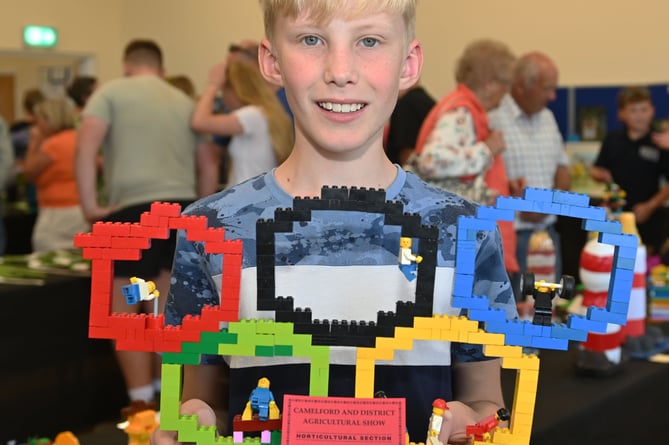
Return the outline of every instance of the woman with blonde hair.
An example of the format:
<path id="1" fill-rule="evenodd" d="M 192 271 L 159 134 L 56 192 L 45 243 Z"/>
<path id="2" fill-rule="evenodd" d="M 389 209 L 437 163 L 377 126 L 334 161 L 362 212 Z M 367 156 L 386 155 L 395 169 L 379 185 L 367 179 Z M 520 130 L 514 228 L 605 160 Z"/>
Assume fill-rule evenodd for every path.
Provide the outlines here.
<path id="1" fill-rule="evenodd" d="M 49 251 L 69 248 L 73 248 L 73 238 L 76 233 L 86 231 L 90 228 L 83 215 L 80 205 L 74 172 L 74 158 L 76 146 L 75 112 L 69 101 L 63 98 L 44 100 L 35 107 L 36 124 L 31 130 L 30 144 L 23 165 L 23 172 L 26 178 L 36 184 L 38 207 L 38 214 L 32 236 L 33 251 Z"/>
<path id="2" fill-rule="evenodd" d="M 293 132 L 291 120 L 276 96 L 260 73 L 257 65 L 245 60 L 234 59 L 227 65 L 223 63 L 212 66 L 209 75 L 209 83 L 200 97 L 191 121 L 192 128 L 198 132 L 231 137 L 228 147 L 228 152 L 232 163 L 226 188 L 273 169 L 287 158 L 293 146 Z M 214 114 L 213 110 L 215 98 L 220 89 L 226 114 Z"/>

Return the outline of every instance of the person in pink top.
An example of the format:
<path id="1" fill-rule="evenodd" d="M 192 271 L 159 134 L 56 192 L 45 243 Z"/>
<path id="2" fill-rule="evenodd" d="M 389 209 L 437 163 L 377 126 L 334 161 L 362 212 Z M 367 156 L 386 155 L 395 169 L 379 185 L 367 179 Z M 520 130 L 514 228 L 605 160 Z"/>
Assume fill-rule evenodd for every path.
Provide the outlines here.
<path id="1" fill-rule="evenodd" d="M 30 143 L 23 166 L 25 177 L 36 184 L 38 205 L 38 215 L 32 237 L 33 251 L 37 252 L 73 248 L 73 238 L 76 233 L 91 229 L 81 210 L 74 173 L 74 156 L 76 144 L 75 119 L 74 109 L 65 98 L 58 99 L 47 99 L 36 106 L 35 111 L 37 124 L 31 131 Z"/>
<path id="2" fill-rule="evenodd" d="M 457 88 L 438 102 L 425 119 L 419 133 L 414 154 L 410 158 L 406 167 L 427 182 L 479 203 L 489 205 L 493 203 L 496 196 L 510 194 L 506 171 L 501 154 L 505 147 L 502 132 L 489 129 L 487 112 L 497 107 L 508 90 L 511 83 L 515 57 L 505 44 L 494 40 L 485 39 L 472 42 L 465 49 L 456 66 Z M 519 272 L 519 267 L 515 256 L 516 246 L 516 234 L 511 222 L 501 221 L 499 225 L 503 240 L 505 266 L 508 273 Z"/>

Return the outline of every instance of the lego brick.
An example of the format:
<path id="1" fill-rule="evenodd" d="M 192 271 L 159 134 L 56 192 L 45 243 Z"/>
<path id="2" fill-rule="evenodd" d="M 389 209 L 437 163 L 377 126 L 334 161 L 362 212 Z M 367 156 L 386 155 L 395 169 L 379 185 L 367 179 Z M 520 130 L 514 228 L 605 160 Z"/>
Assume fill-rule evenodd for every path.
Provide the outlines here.
<path id="1" fill-rule="evenodd" d="M 568 204 L 574 206 L 584 207 L 588 207 L 590 199 L 588 195 L 559 190 L 555 190 L 553 193 L 553 203 Z"/>
<path id="2" fill-rule="evenodd" d="M 479 206 L 477 209 L 477 218 L 485 220 L 506 221 L 513 221 L 515 217 L 515 211 L 510 209 L 499 209 L 494 207 L 486 206 Z"/>
<path id="3" fill-rule="evenodd" d="M 608 220 L 604 221 L 599 220 L 583 219 L 581 225 L 582 229 L 587 231 L 602 232 L 617 234 L 622 233 L 622 224 L 618 221 L 612 221 Z"/>

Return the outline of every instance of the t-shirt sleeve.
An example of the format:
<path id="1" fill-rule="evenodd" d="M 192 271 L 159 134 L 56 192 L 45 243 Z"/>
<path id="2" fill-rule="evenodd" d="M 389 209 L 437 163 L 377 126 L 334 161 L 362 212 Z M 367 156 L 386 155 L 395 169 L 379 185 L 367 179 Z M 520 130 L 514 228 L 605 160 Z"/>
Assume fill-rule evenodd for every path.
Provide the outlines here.
<path id="1" fill-rule="evenodd" d="M 504 266 L 504 261 L 501 246 L 501 235 L 498 228 L 494 231 L 483 231 L 479 234 L 486 234 L 477 241 L 477 250 L 475 262 L 473 294 L 479 296 L 487 296 L 490 302 L 490 309 L 500 309 L 505 311 L 507 320 L 514 320 L 518 319 L 517 307 L 508 275 Z M 451 347 L 453 362 L 467 362 L 487 360 L 497 358 L 485 356 L 482 345 L 458 343 L 453 343 Z"/>
<path id="2" fill-rule="evenodd" d="M 110 99 L 109 89 L 104 87 L 93 94 L 88 101 L 82 113 L 84 117 L 89 116 L 98 118 L 107 124 L 111 123 L 112 117 L 112 102 Z"/>
<path id="3" fill-rule="evenodd" d="M 243 129 L 244 134 L 247 134 L 259 131 L 266 131 L 268 125 L 265 117 L 260 108 L 256 106 L 245 106 L 235 111 L 234 113 L 238 118 Z"/>

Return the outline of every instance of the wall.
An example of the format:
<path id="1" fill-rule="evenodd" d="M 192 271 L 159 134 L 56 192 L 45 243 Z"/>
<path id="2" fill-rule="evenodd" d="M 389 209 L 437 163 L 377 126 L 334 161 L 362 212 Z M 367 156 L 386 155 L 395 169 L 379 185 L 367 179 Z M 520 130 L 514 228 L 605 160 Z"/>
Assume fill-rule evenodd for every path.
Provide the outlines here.
<path id="1" fill-rule="evenodd" d="M 96 0 L 92 1 L 80 0 L 23 0 L 19 2 L 12 0 L 0 0 L 0 59 L 4 72 L 14 72 L 21 76 L 17 80 L 17 90 L 15 95 L 16 117 L 21 116 L 20 104 L 23 90 L 37 85 L 30 83 L 32 79 L 37 79 L 38 73 L 24 71 L 25 65 L 16 61 L 31 63 L 36 67 L 42 66 L 49 60 L 53 60 L 53 52 L 58 53 L 58 60 L 91 57 L 93 69 L 101 79 L 111 79 L 120 73 L 119 62 L 123 39 L 120 33 L 121 7 L 121 0 Z M 23 50 L 22 33 L 23 27 L 30 24 L 46 25 L 56 27 L 60 35 L 57 50 L 31 50 L 26 52 L 30 54 L 29 58 L 15 58 L 15 53 Z"/>
<path id="2" fill-rule="evenodd" d="M 423 82 L 433 95 L 440 97 L 454 86 L 453 73 L 455 61 L 468 41 L 482 37 L 493 37 L 507 42 L 516 54 L 538 48 L 550 54 L 560 66 L 560 85 L 582 85 L 665 82 L 669 80 L 669 64 L 661 63 L 665 48 L 663 31 L 665 18 L 669 16 L 669 2 L 661 0 L 565 0 L 551 3 L 533 0 L 473 0 L 469 1 L 439 0 L 419 0 L 417 23 L 418 35 L 424 45 L 426 57 Z M 165 48 L 167 72 L 189 75 L 199 88 L 204 85 L 209 67 L 224 57 L 228 43 L 244 38 L 256 38 L 262 35 L 262 19 L 257 0 L 195 0 L 188 2 L 177 0 L 22 0 L 0 0 L 0 50 L 21 50 L 21 29 L 26 23 L 56 26 L 60 32 L 59 52 L 94 55 L 96 74 L 104 81 L 120 75 L 120 54 L 125 43 L 133 37 L 155 38 Z"/>
<path id="3" fill-rule="evenodd" d="M 669 2 L 661 0 L 563 0 L 550 2 L 533 0 L 483 0 L 461 1 L 419 0 L 417 23 L 418 33 L 425 46 L 426 60 L 424 82 L 432 92 L 440 96 L 454 86 L 453 76 L 455 60 L 469 41 L 483 37 L 490 37 L 505 41 L 517 55 L 532 50 L 542 50 L 554 58 L 560 69 L 560 85 L 599 85 L 629 83 L 659 83 L 669 81 L 669 64 L 662 63 L 666 49 L 664 31 L 669 13 Z"/>

